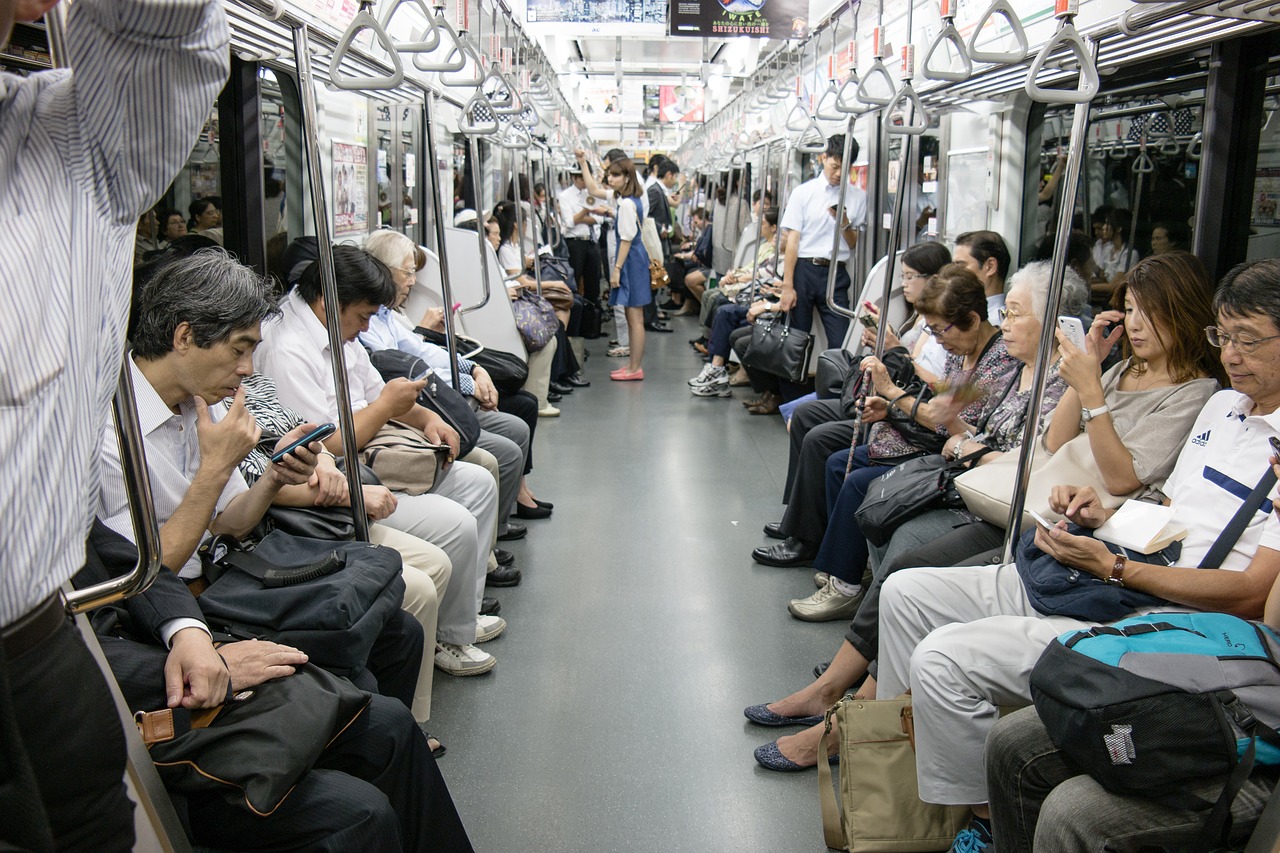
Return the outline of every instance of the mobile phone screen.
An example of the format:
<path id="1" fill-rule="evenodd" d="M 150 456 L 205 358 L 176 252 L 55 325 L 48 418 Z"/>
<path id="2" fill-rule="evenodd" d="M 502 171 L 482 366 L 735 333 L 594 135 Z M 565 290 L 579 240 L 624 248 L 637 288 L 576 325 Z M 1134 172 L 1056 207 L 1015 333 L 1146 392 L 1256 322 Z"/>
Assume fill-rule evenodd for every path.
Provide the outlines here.
<path id="1" fill-rule="evenodd" d="M 305 446 L 313 442 L 322 440 L 333 434 L 336 430 L 336 426 L 330 422 L 322 425 L 285 447 L 275 452 L 271 457 L 272 463 L 278 463 L 282 461 L 300 447 Z"/>
<path id="2" fill-rule="evenodd" d="M 1054 523 L 1049 521 L 1037 512 L 1035 510 L 1027 509 L 1026 511 L 1033 517 L 1038 524 L 1048 529 L 1052 529 L 1055 525 Z"/>

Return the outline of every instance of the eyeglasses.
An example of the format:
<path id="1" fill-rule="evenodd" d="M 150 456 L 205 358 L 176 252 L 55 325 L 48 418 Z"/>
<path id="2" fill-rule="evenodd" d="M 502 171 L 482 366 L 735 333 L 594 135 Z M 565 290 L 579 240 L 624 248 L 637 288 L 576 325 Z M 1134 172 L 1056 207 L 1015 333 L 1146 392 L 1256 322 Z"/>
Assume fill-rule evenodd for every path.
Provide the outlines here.
<path id="1" fill-rule="evenodd" d="M 1224 348 L 1228 342 L 1242 355 L 1252 354 L 1262 343 L 1279 338 L 1280 334 L 1269 336 L 1258 339 L 1246 338 L 1236 335 L 1230 335 L 1220 328 L 1215 326 L 1210 326 L 1205 328 L 1206 339 L 1210 345 L 1216 348 Z"/>
<path id="2" fill-rule="evenodd" d="M 927 324 L 922 327 L 923 332 L 932 336 L 935 338 L 939 338 L 955 327 L 955 323 L 951 323 L 940 330 L 935 329 L 932 325 Z"/>
<path id="3" fill-rule="evenodd" d="M 1002 324 L 1007 319 L 1015 321 L 1032 315 L 1027 313 L 1010 311 L 1006 308 L 1002 307 L 997 310 L 998 322 Z"/>
<path id="4" fill-rule="evenodd" d="M 394 267 L 393 270 L 397 272 L 402 273 L 410 277 L 416 277 L 417 271 L 416 267 Z"/>
<path id="5" fill-rule="evenodd" d="M 907 273 L 903 273 L 901 277 L 903 282 L 918 280 L 927 280 L 933 276 L 912 272 Z"/>

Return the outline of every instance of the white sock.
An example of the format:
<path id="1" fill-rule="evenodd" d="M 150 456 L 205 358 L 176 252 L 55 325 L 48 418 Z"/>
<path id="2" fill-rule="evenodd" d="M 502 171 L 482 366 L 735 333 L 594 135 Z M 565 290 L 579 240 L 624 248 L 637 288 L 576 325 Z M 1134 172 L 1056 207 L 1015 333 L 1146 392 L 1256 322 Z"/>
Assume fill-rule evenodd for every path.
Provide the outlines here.
<path id="1" fill-rule="evenodd" d="M 861 584 L 851 584 L 840 579 L 832 575 L 830 579 L 833 588 L 839 593 L 848 597 L 853 597 L 859 594 L 861 590 Z"/>
<path id="2" fill-rule="evenodd" d="M 709 373 L 712 375 L 717 376 L 726 374 L 726 368 L 723 366 L 709 365 Z"/>

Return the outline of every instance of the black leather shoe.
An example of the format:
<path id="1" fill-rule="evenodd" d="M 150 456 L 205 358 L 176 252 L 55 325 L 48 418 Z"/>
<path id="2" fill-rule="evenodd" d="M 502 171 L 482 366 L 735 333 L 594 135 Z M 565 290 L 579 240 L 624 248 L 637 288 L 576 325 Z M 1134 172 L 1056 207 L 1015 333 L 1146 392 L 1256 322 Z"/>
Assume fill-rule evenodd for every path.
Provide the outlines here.
<path id="1" fill-rule="evenodd" d="M 571 375 L 564 377 L 564 383 L 576 388 L 581 388 L 590 387 L 590 381 L 586 380 L 579 371 Z"/>
<path id="2" fill-rule="evenodd" d="M 752 554 L 753 559 L 760 564 L 781 567 L 807 567 L 812 565 L 817 553 L 816 548 L 792 537 L 788 537 L 785 541 L 775 545 L 757 547 Z"/>
<path id="3" fill-rule="evenodd" d="M 535 520 L 549 518 L 552 514 L 552 510 L 538 506 L 530 507 L 517 503 L 514 517 L 524 520 Z"/>
<path id="4" fill-rule="evenodd" d="M 538 506 L 549 510 L 554 508 L 554 503 L 547 501 L 543 501 L 535 498 L 534 501 Z"/>
<path id="5" fill-rule="evenodd" d="M 549 392 L 547 398 L 548 402 L 553 404 L 559 402 L 563 399 L 563 395 L 553 392 Z"/>
<path id="6" fill-rule="evenodd" d="M 528 530 L 526 526 L 515 522 L 508 522 L 508 528 L 506 532 L 497 536 L 497 541 L 514 541 L 522 539 L 527 535 Z"/>
<path id="7" fill-rule="evenodd" d="M 828 661 L 815 665 L 813 669 L 813 674 L 815 679 L 820 678 L 829 668 L 832 662 Z"/>
<path id="8" fill-rule="evenodd" d="M 767 537 L 780 540 L 784 540 L 788 537 L 782 531 L 781 526 L 781 522 L 771 522 L 764 525 L 763 532 Z"/>
<path id="9" fill-rule="evenodd" d="M 573 393 L 574 388 L 572 386 L 556 381 L 550 381 L 549 386 L 550 390 L 555 393 L 561 395 L 567 395 Z"/>
<path id="10" fill-rule="evenodd" d="M 494 548 L 493 554 L 499 566 L 509 566 L 513 564 L 516 556 L 511 552 L 500 548 Z"/>
<path id="11" fill-rule="evenodd" d="M 498 568 L 486 574 L 485 583 L 486 587 L 502 588 L 518 586 L 522 578 L 521 570 L 513 566 L 499 566 Z"/>
<path id="12" fill-rule="evenodd" d="M 479 611 L 480 615 L 499 615 L 501 608 L 500 602 L 495 598 L 487 596 L 483 597 L 481 606 Z"/>
<path id="13" fill-rule="evenodd" d="M 649 331 L 654 332 L 669 333 L 673 331 L 671 327 L 665 323 L 661 322 L 657 322 L 650 324 L 646 324 L 645 328 Z"/>

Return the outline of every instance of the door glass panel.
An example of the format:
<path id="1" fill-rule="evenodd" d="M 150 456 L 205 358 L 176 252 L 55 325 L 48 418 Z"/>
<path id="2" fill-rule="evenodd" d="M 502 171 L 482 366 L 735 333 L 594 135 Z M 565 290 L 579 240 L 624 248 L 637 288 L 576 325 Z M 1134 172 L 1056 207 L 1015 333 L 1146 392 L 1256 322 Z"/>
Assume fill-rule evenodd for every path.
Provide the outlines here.
<path id="1" fill-rule="evenodd" d="M 1264 100 L 1263 123 L 1259 139 L 1258 156 L 1252 199 L 1247 260 L 1280 257 L 1280 77 L 1272 76 L 1267 80 L 1267 94 Z"/>

